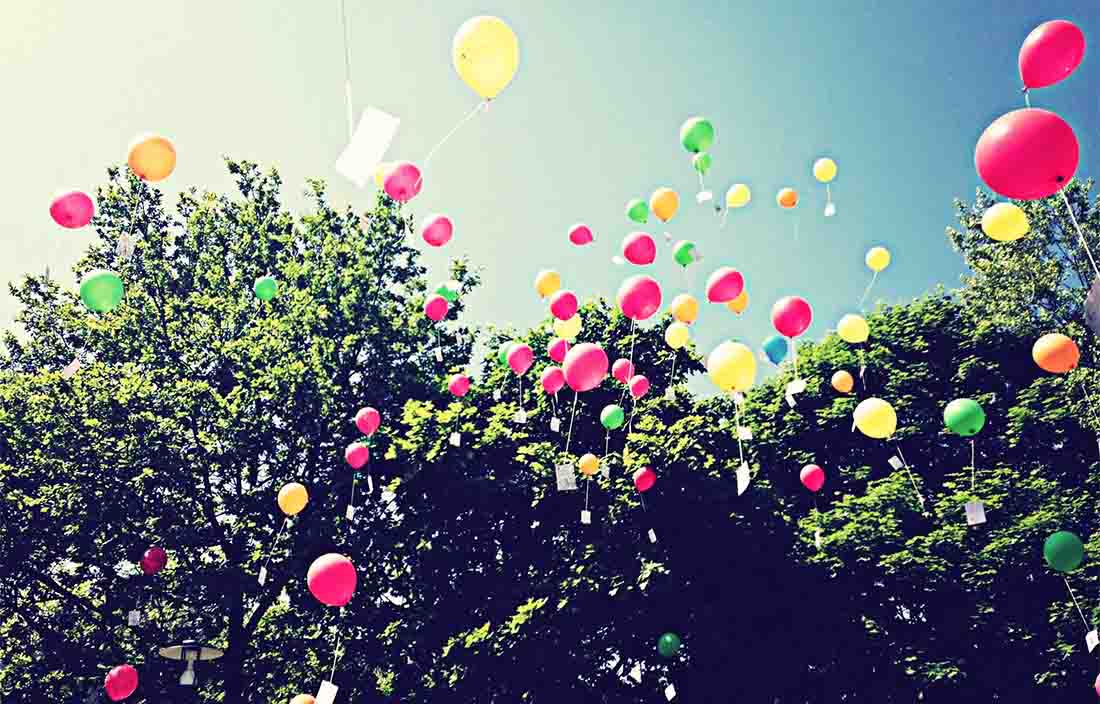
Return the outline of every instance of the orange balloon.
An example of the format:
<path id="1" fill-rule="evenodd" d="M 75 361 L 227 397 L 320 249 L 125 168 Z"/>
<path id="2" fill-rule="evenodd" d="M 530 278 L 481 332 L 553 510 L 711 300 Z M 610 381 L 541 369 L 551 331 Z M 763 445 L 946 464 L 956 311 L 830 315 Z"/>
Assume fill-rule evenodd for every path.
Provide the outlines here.
<path id="1" fill-rule="evenodd" d="M 851 374 L 843 369 L 834 373 L 831 380 L 831 384 L 836 391 L 846 394 L 851 392 L 854 387 L 854 380 Z"/>
<path id="2" fill-rule="evenodd" d="M 783 188 L 778 193 L 776 197 L 777 204 L 784 209 L 790 209 L 796 207 L 798 200 L 798 194 L 793 188 Z"/>
<path id="3" fill-rule="evenodd" d="M 147 181 L 153 182 L 165 179 L 173 172 L 176 164 L 176 153 L 173 145 L 170 140 L 162 136 L 151 134 L 144 134 L 136 138 L 129 146 L 127 159 L 129 167 L 141 178 Z"/>
<path id="4" fill-rule="evenodd" d="M 1039 367 L 1048 372 L 1055 373 L 1068 373 L 1077 367 L 1080 357 L 1079 349 L 1073 340 L 1067 336 L 1060 333 L 1049 333 L 1039 338 L 1033 345 L 1032 354 L 1034 360 Z"/>
<path id="5" fill-rule="evenodd" d="M 293 698 L 290 702 L 290 704 L 315 704 L 315 696 L 308 694 L 299 694 Z"/>

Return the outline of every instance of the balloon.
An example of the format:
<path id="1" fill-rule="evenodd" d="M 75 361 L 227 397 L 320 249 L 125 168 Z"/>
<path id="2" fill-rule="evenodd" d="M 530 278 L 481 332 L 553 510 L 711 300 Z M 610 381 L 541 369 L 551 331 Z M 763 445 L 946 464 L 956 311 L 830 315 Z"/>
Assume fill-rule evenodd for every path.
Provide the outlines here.
<path id="1" fill-rule="evenodd" d="M 644 321 L 660 309 L 662 298 L 661 290 L 657 281 L 651 277 L 640 275 L 625 280 L 618 291 L 617 298 L 620 309 L 625 316 L 636 321 Z"/>
<path id="2" fill-rule="evenodd" d="M 559 338 L 553 338 L 548 345 L 548 355 L 552 361 L 559 363 L 563 362 L 565 357 L 569 350 L 570 346 L 566 340 Z"/>
<path id="3" fill-rule="evenodd" d="M 139 681 L 137 669 L 128 664 L 113 667 L 105 676 L 104 685 L 107 695 L 112 701 L 121 701 L 132 695 L 137 688 Z"/>
<path id="4" fill-rule="evenodd" d="M 1094 689 L 1099 697 L 1100 695 L 1100 676 L 1099 674 L 1094 682 Z"/>
<path id="5" fill-rule="evenodd" d="M 642 232 L 634 232 L 625 237 L 622 244 L 622 253 L 624 258 L 633 264 L 642 266 L 651 264 L 655 260 L 656 252 L 656 245 L 653 239 L 649 234 Z"/>
<path id="6" fill-rule="evenodd" d="M 773 325 L 780 334 L 791 338 L 798 337 L 808 328 L 812 321 L 812 308 L 806 300 L 798 296 L 788 296 L 778 300 L 773 306 L 771 317 Z"/>
<path id="7" fill-rule="evenodd" d="M 470 380 L 466 375 L 460 374 L 456 374 L 448 381 L 448 389 L 455 397 L 464 397 L 470 388 Z"/>
<path id="8" fill-rule="evenodd" d="M 689 324 L 693 323 L 697 318 L 699 306 L 698 301 L 690 294 L 684 293 L 676 296 L 670 304 L 670 311 L 674 319 L 680 323 Z"/>
<path id="9" fill-rule="evenodd" d="M 670 188 L 663 187 L 655 190 L 651 196 L 649 203 L 649 209 L 657 218 L 666 223 L 675 215 L 678 210 L 679 201 L 678 194 Z"/>
<path id="10" fill-rule="evenodd" d="M 277 295 L 278 289 L 278 281 L 272 276 L 269 275 L 257 278 L 254 284 L 254 293 L 259 300 L 266 301 L 272 300 Z"/>
<path id="11" fill-rule="evenodd" d="M 691 241 L 684 240 L 676 243 L 673 248 L 673 258 L 676 263 L 682 267 L 686 267 L 701 258 L 698 254 L 696 244 Z"/>
<path id="12" fill-rule="evenodd" d="M 526 373 L 533 363 L 534 359 L 534 354 L 532 348 L 523 342 L 512 346 L 509 351 L 507 360 L 510 368 L 517 376 L 521 376 Z"/>
<path id="13" fill-rule="evenodd" d="M 450 280 L 440 285 L 436 290 L 435 293 L 442 296 L 450 303 L 456 302 L 458 298 L 461 286 L 459 282 L 454 280 Z"/>
<path id="14" fill-rule="evenodd" d="M 134 139 L 129 145 L 127 161 L 129 167 L 139 177 L 150 182 L 160 181 L 168 177 L 174 170 L 176 163 L 176 151 L 171 141 L 165 137 L 152 134 L 143 134 Z"/>
<path id="15" fill-rule="evenodd" d="M 383 187 L 388 196 L 399 202 L 407 202 L 419 193 L 422 185 L 422 176 L 418 167 L 409 162 L 395 162 L 384 181 Z"/>
<path id="16" fill-rule="evenodd" d="M 1052 20 L 1039 25 L 1027 36 L 1021 47 L 1018 58 L 1018 64 L 1021 78 L 1026 88 L 1040 88 L 1054 84 L 1068 77 L 1080 64 L 1085 54 L 1085 38 L 1083 32 L 1074 24 L 1065 20 Z"/>
<path id="17" fill-rule="evenodd" d="M 855 408 L 854 417 L 856 427 L 863 433 L 869 437 L 879 439 L 884 439 L 890 437 L 896 429 L 897 423 L 897 416 L 892 406 L 887 402 L 881 399 L 872 397 L 864 400 Z"/>
<path id="18" fill-rule="evenodd" d="M 543 371 L 540 377 L 541 384 L 547 394 L 556 394 L 565 385 L 565 378 L 563 370 L 556 366 L 548 366 Z"/>
<path id="19" fill-rule="evenodd" d="M 746 310 L 749 302 L 749 298 L 746 290 L 744 290 L 734 299 L 726 303 L 727 308 L 733 312 L 739 315 Z"/>
<path id="20" fill-rule="evenodd" d="M 631 377 L 628 383 L 629 391 L 633 399 L 637 400 L 643 397 L 650 390 L 650 384 L 647 378 L 642 375 L 636 375 Z"/>
<path id="21" fill-rule="evenodd" d="M 658 651 L 661 656 L 668 658 L 675 656 L 679 649 L 681 644 L 679 636 L 674 633 L 669 632 L 661 635 L 658 641 Z"/>
<path id="22" fill-rule="evenodd" d="M 869 336 L 869 326 L 866 320 L 862 316 L 855 314 L 847 314 L 841 318 L 837 326 L 838 335 L 845 341 L 852 344 L 857 344 L 866 342 Z"/>
<path id="23" fill-rule="evenodd" d="M 628 383 L 630 379 L 635 373 L 635 367 L 628 359 L 622 358 L 618 358 L 612 366 L 612 376 L 618 381 L 624 384 Z"/>
<path id="24" fill-rule="evenodd" d="M 734 391 L 743 392 L 748 390 L 754 382 L 756 371 L 755 359 L 751 350 L 743 344 L 730 341 L 722 343 L 711 352 L 706 361 L 706 367 L 712 381 L 722 391 Z"/>
<path id="25" fill-rule="evenodd" d="M 582 324 L 581 318 L 579 314 L 573 316 L 570 320 L 566 321 L 555 320 L 553 324 L 553 331 L 556 336 L 565 340 L 574 340 L 581 330 Z"/>
<path id="26" fill-rule="evenodd" d="M 865 258 L 865 265 L 874 272 L 879 273 L 889 266 L 891 259 L 890 252 L 884 247 L 880 246 L 876 246 L 867 251 Z"/>
<path id="27" fill-rule="evenodd" d="M 625 422 L 625 412 L 623 408 L 615 404 L 611 404 L 604 407 L 600 415 L 600 423 L 608 430 L 615 430 L 622 426 Z"/>
<path id="28" fill-rule="evenodd" d="M 787 354 L 789 346 L 786 338 L 776 335 L 766 338 L 762 345 L 762 348 L 770 362 L 776 365 L 780 364 Z"/>
<path id="29" fill-rule="evenodd" d="M 571 319 L 577 313 L 578 307 L 578 301 L 576 296 L 573 292 L 564 290 L 559 290 L 551 296 L 550 303 L 550 312 L 558 319 L 564 321 Z"/>
<path id="30" fill-rule="evenodd" d="M 345 452 L 345 459 L 348 465 L 357 470 L 367 464 L 370 455 L 369 448 L 366 444 L 359 442 L 353 442 L 346 447 Z"/>
<path id="31" fill-rule="evenodd" d="M 1014 241 L 1026 235 L 1029 230 L 1029 223 L 1025 212 L 1013 203 L 1003 202 L 995 204 L 986 210 L 981 221 L 981 228 L 986 235 L 997 241 Z"/>
<path id="32" fill-rule="evenodd" d="M 851 392 L 854 387 L 854 379 L 850 373 L 844 370 L 839 370 L 833 374 L 831 381 L 832 387 L 838 392 L 847 394 Z"/>
<path id="33" fill-rule="evenodd" d="M 585 476 L 590 477 L 597 473 L 599 466 L 599 459 L 593 454 L 587 453 L 579 458 L 578 466 L 581 473 Z"/>
<path id="34" fill-rule="evenodd" d="M 167 552 L 162 548 L 158 546 L 152 546 L 146 550 L 140 562 L 140 566 L 144 574 L 151 576 L 158 572 L 166 566 L 168 557 Z"/>
<path id="35" fill-rule="evenodd" d="M 1045 371 L 1053 373 L 1068 373 L 1077 367 L 1080 357 L 1079 349 L 1073 340 L 1067 336 L 1059 333 L 1048 333 L 1039 338 L 1033 345 L 1032 354 L 1034 360 L 1039 367 Z"/>
<path id="36" fill-rule="evenodd" d="M 635 471 L 633 475 L 633 480 L 636 488 L 641 494 L 652 488 L 656 480 L 656 474 L 650 468 L 646 467 Z"/>
<path id="37" fill-rule="evenodd" d="M 1078 166 L 1079 148 L 1077 140 L 1071 127 L 1055 113 L 1035 108 L 1027 108 L 1009 112 L 996 119 L 981 135 L 975 149 L 975 162 L 979 175 L 988 187 L 1005 198 L 1024 200 L 1036 200 L 1052 195 L 1064 187 L 1073 176 Z"/>
<path id="38" fill-rule="evenodd" d="M 832 159 L 825 157 L 817 159 L 813 165 L 813 175 L 819 182 L 828 183 L 835 179 L 837 172 L 837 165 Z"/>
<path id="39" fill-rule="evenodd" d="M 124 291 L 123 283 L 120 277 L 113 272 L 102 270 L 92 270 L 85 276 L 80 286 L 80 296 L 84 304 L 89 310 L 99 313 L 106 313 L 117 307 L 121 301 Z"/>
<path id="40" fill-rule="evenodd" d="M 677 321 L 672 323 L 666 328 L 665 335 L 665 340 L 669 347 L 673 349 L 679 349 L 685 346 L 688 342 L 690 338 L 690 333 L 687 325 L 682 322 Z"/>
<path id="41" fill-rule="evenodd" d="M 290 704 L 316 704 L 316 701 L 313 695 L 307 694 L 299 694 L 290 700 Z"/>
<path id="42" fill-rule="evenodd" d="M 508 354 L 512 346 L 517 343 L 510 341 L 504 343 L 498 348 L 497 357 L 498 364 L 503 367 L 507 365 Z"/>
<path id="43" fill-rule="evenodd" d="M 776 199 L 777 203 L 781 208 L 788 209 L 792 209 L 797 205 L 798 199 L 798 194 L 793 188 L 782 188 L 777 194 Z"/>
<path id="44" fill-rule="evenodd" d="M 294 481 L 283 486 L 278 493 L 277 502 L 280 508 L 284 513 L 288 517 L 296 515 L 304 509 L 308 502 L 308 493 L 306 487 Z"/>
<path id="45" fill-rule="evenodd" d="M 476 16 L 464 22 L 454 36 L 452 48 L 453 65 L 460 78 L 477 94 L 488 101 L 495 98 L 512 80 L 518 68 L 519 58 L 519 48 L 518 39 L 509 25 L 499 18 L 491 16 Z"/>
<path id="46" fill-rule="evenodd" d="M 749 203 L 751 199 L 751 192 L 748 186 L 739 182 L 730 187 L 726 194 L 726 205 L 730 208 L 738 208 L 743 207 Z"/>
<path id="47" fill-rule="evenodd" d="M 945 408 L 943 416 L 945 424 L 951 431 L 964 437 L 969 437 L 978 433 L 984 426 L 986 418 L 983 408 L 976 401 L 966 398 L 952 400 Z"/>
<path id="48" fill-rule="evenodd" d="M 715 133 L 713 126 L 705 117 L 695 117 L 688 119 L 680 128 L 680 139 L 682 144 L 687 151 L 694 153 L 704 152 L 709 150 L 714 141 Z"/>
<path id="49" fill-rule="evenodd" d="M 591 243 L 594 239 L 591 229 L 586 224 L 575 224 L 569 231 L 569 241 L 575 245 L 582 246 Z"/>
<path id="50" fill-rule="evenodd" d="M 744 291 L 744 279 L 741 273 L 730 267 L 721 267 L 713 272 L 706 282 L 706 292 L 708 301 L 715 303 L 726 303 L 735 299 Z"/>
<path id="51" fill-rule="evenodd" d="M 800 476 L 800 482 L 809 490 L 815 493 L 823 487 L 826 477 L 823 469 L 819 466 L 815 464 L 808 464 L 801 469 Z"/>
<path id="52" fill-rule="evenodd" d="M 563 363 L 563 369 L 567 384 L 578 393 L 597 388 L 607 375 L 608 369 L 608 359 L 606 354 L 598 345 L 591 343 L 582 343 L 569 350 Z"/>
<path id="53" fill-rule="evenodd" d="M 648 206 L 645 201 L 638 199 L 633 199 L 627 203 L 626 213 L 629 219 L 636 223 L 642 224 L 647 223 L 649 211 Z"/>
<path id="54" fill-rule="evenodd" d="M 435 214 L 427 215 L 421 222 L 419 228 L 421 236 L 426 243 L 433 247 L 439 247 L 445 245 L 451 240 L 453 233 L 453 223 L 449 218 L 443 215 Z"/>
<path id="55" fill-rule="evenodd" d="M 75 229 L 83 227 L 89 223 L 94 215 L 94 203 L 88 195 L 79 191 L 60 192 L 50 204 L 49 211 L 52 218 L 58 225 L 70 229 Z"/>
<path id="56" fill-rule="evenodd" d="M 712 165 L 712 157 L 707 153 L 699 153 L 694 156 L 692 162 L 694 169 L 699 173 L 705 175 Z"/>
<path id="57" fill-rule="evenodd" d="M 376 168 L 373 179 L 375 184 L 378 189 L 383 189 L 385 178 L 393 167 L 393 162 L 381 162 Z"/>
<path id="58" fill-rule="evenodd" d="M 363 407 L 356 413 L 355 422 L 357 429 L 363 434 L 369 437 L 380 427 L 381 419 L 379 411 L 372 407 Z"/>
<path id="59" fill-rule="evenodd" d="M 441 320 L 447 315 L 449 308 L 449 304 L 445 298 L 436 294 L 432 294 L 427 299 L 424 305 L 424 314 L 432 321 L 437 322 Z"/>
<path id="60" fill-rule="evenodd" d="M 315 559 L 307 572 L 307 583 L 310 591 L 317 600 L 328 606 L 342 607 L 349 602 L 356 588 L 357 576 L 355 568 L 351 561 L 345 556 L 333 553 L 328 553 Z"/>
<path id="61" fill-rule="evenodd" d="M 1059 572 L 1071 572 L 1080 565 L 1084 557 L 1084 547 L 1079 537 L 1069 531 L 1059 531 L 1048 537 L 1044 543 L 1043 549 L 1044 557 L 1050 567 Z"/>

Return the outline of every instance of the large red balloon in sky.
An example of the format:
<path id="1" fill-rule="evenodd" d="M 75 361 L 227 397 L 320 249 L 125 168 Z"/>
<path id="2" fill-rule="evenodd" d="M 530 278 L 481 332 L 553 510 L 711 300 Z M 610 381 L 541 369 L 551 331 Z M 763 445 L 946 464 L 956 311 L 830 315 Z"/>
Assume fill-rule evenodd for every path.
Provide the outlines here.
<path id="1" fill-rule="evenodd" d="M 1080 64 L 1085 54 L 1085 38 L 1083 32 L 1071 22 L 1064 20 L 1052 20 L 1039 25 L 1028 35 L 1020 49 L 1018 61 L 1021 78 L 1027 88 L 1038 88 L 1055 84 L 1070 75 Z"/>
<path id="2" fill-rule="evenodd" d="M 1077 169 L 1079 154 L 1078 142 L 1071 127 L 1055 113 L 1037 108 L 1027 108 L 1010 112 L 998 118 L 982 133 L 975 150 L 975 162 L 978 173 L 987 186 L 1003 197 L 1022 200 L 1037 200 L 1054 194 L 1066 185 Z"/>

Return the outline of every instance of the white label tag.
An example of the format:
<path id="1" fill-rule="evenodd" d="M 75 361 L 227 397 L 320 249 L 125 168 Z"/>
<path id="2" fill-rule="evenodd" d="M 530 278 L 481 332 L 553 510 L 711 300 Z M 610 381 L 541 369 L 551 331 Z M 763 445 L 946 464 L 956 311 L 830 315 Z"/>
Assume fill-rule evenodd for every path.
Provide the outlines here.
<path id="1" fill-rule="evenodd" d="M 367 479 L 368 488 L 367 493 L 370 494 L 374 492 L 374 487 L 372 477 L 369 473 Z"/>
<path id="2" fill-rule="evenodd" d="M 364 188 L 372 179 L 377 166 L 381 161 L 394 138 L 400 123 L 400 119 L 369 106 L 364 113 L 348 145 L 338 158 L 335 165 L 336 171 L 350 180 L 360 188 Z"/>
<path id="3" fill-rule="evenodd" d="M 437 347 L 434 351 L 434 355 L 437 362 L 443 362 L 443 353 L 441 348 Z"/>
<path id="4" fill-rule="evenodd" d="M 550 428 L 552 432 L 559 432 L 561 423 L 560 418 L 555 417 L 550 420 Z"/>
<path id="5" fill-rule="evenodd" d="M 795 399 L 790 393 L 785 395 L 785 399 L 789 406 L 793 408 L 797 403 Z"/>
<path id="6" fill-rule="evenodd" d="M 461 434 L 457 431 L 451 433 L 449 440 L 450 444 L 455 447 L 459 447 L 461 444 Z"/>
<path id="7" fill-rule="evenodd" d="M 338 691 L 338 687 L 332 683 L 326 680 L 321 683 L 320 688 L 315 698 L 315 704 L 334 704 L 335 698 Z"/>
<path id="8" fill-rule="evenodd" d="M 675 688 L 673 684 L 669 684 L 664 691 L 667 701 L 672 701 L 676 696 L 676 692 Z"/>
<path id="9" fill-rule="evenodd" d="M 345 515 L 346 519 L 350 521 L 354 520 L 355 510 L 355 506 L 348 504 Z"/>
<path id="10" fill-rule="evenodd" d="M 127 622 L 128 626 L 136 626 L 140 624 L 140 617 L 141 619 L 140 611 L 136 610 L 132 610 L 128 612 Z"/>
<path id="11" fill-rule="evenodd" d="M 1089 652 L 1092 652 L 1100 642 L 1100 634 L 1095 628 L 1086 634 L 1086 644 Z"/>
<path id="12" fill-rule="evenodd" d="M 804 379 L 799 378 L 791 381 L 787 385 L 786 390 L 788 394 L 793 395 L 802 393 L 806 390 L 807 384 Z"/>
<path id="13" fill-rule="evenodd" d="M 669 400 L 675 400 L 675 396 L 674 389 L 670 387 L 666 389 L 664 395 L 664 399 Z"/>
<path id="14" fill-rule="evenodd" d="M 863 379 L 865 375 L 866 370 L 866 366 L 861 366 L 860 369 L 859 373 L 860 379 Z"/>
<path id="15" fill-rule="evenodd" d="M 820 528 L 816 528 L 814 537 L 815 547 L 819 550 L 821 549 L 823 540 L 822 539 L 822 534 Z"/>
<path id="16" fill-rule="evenodd" d="M 697 204 L 701 204 L 709 202 L 713 199 L 713 195 L 711 191 L 702 191 L 696 194 Z"/>
<path id="17" fill-rule="evenodd" d="M 736 471 L 737 488 L 737 492 L 739 496 L 748 488 L 750 481 L 751 475 L 749 466 L 747 462 L 743 462 Z"/>
<path id="18" fill-rule="evenodd" d="M 62 370 L 61 374 L 62 378 L 68 380 L 79 371 L 81 364 L 79 358 L 75 358 Z"/>
<path id="19" fill-rule="evenodd" d="M 495 389 L 493 393 L 493 400 L 496 401 L 500 401 L 502 397 L 502 393 L 500 389 Z"/>
<path id="20" fill-rule="evenodd" d="M 747 427 L 739 427 L 737 433 L 740 440 L 745 441 L 749 441 L 753 439 L 753 435 L 751 429 Z"/>
<path id="21" fill-rule="evenodd" d="M 587 510 L 581 510 L 581 523 L 586 525 L 591 524 L 591 512 Z"/>
<path id="22" fill-rule="evenodd" d="M 567 462 L 556 466 L 556 475 L 557 487 L 559 491 L 570 491 L 577 490 L 574 468 L 572 464 Z"/>
<path id="23" fill-rule="evenodd" d="M 836 213 L 836 207 L 834 203 L 830 202 L 825 205 L 824 211 L 824 217 L 833 217 Z"/>
<path id="24" fill-rule="evenodd" d="M 527 415 L 525 411 L 521 409 L 515 413 L 513 419 L 515 423 L 520 424 L 525 424 L 527 421 Z"/>
<path id="25" fill-rule="evenodd" d="M 642 678 L 642 673 L 640 663 L 636 663 L 629 673 L 629 676 L 633 679 L 638 683 L 640 683 Z"/>
<path id="26" fill-rule="evenodd" d="M 657 538 L 654 529 L 649 529 L 648 533 L 648 537 L 651 543 L 655 543 L 657 542 Z"/>
<path id="27" fill-rule="evenodd" d="M 740 406 L 744 404 L 744 395 L 740 392 L 733 392 L 733 399 L 736 405 Z"/>
<path id="28" fill-rule="evenodd" d="M 890 466 L 895 470 L 901 469 L 904 465 L 901 459 L 897 456 L 892 456 L 889 460 Z"/>
<path id="29" fill-rule="evenodd" d="M 986 522 L 986 517 L 982 501 L 973 501 L 965 503 L 965 511 L 968 525 L 972 526 L 982 524 Z"/>
<path id="30" fill-rule="evenodd" d="M 258 577 L 258 582 L 260 586 L 264 586 L 267 576 L 267 570 L 266 566 L 261 567 Z"/>

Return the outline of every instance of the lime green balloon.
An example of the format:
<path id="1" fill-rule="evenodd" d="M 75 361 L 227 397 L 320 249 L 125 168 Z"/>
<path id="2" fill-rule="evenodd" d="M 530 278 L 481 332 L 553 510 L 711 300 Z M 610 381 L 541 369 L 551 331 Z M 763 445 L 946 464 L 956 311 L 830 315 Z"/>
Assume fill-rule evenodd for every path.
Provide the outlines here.
<path id="1" fill-rule="evenodd" d="M 644 200 L 635 198 L 627 204 L 626 212 L 629 219 L 636 223 L 643 224 L 647 222 L 649 213 L 648 204 Z"/>
<path id="2" fill-rule="evenodd" d="M 119 305 L 124 293 L 124 287 L 121 278 L 113 272 L 104 270 L 93 270 L 86 275 L 81 283 L 79 291 L 81 299 L 86 307 L 93 312 L 104 313 L 111 311 Z"/>
<path id="3" fill-rule="evenodd" d="M 661 635 L 658 641 L 658 651 L 660 655 L 666 658 L 674 657 L 680 648 L 681 641 L 678 635 L 674 633 L 669 632 Z"/>
<path id="4" fill-rule="evenodd" d="M 511 348 L 515 343 L 510 341 L 501 345 L 498 350 L 497 357 L 498 363 L 502 366 L 508 366 L 508 354 Z"/>
<path id="5" fill-rule="evenodd" d="M 962 398 L 951 401 L 944 409 L 944 422 L 951 431 L 963 437 L 969 437 L 978 433 L 984 426 L 986 419 L 984 411 L 978 403 L 972 399 Z"/>
<path id="6" fill-rule="evenodd" d="M 714 140 L 715 134 L 713 126 L 708 120 L 702 117 L 693 117 L 685 122 L 680 129 L 680 135 L 681 143 L 688 152 L 699 153 L 708 151 Z"/>
<path id="7" fill-rule="evenodd" d="M 677 243 L 674 248 L 673 253 L 673 257 L 676 263 L 683 267 L 690 265 L 697 259 L 696 246 L 694 242 L 685 240 Z"/>
<path id="8" fill-rule="evenodd" d="M 1044 556 L 1050 567 L 1059 572 L 1070 572 L 1077 568 L 1084 558 L 1084 547 L 1079 537 L 1069 531 L 1059 531 L 1047 538 L 1043 548 Z"/>
<path id="9" fill-rule="evenodd" d="M 709 153 L 699 153 L 694 156 L 692 161 L 694 169 L 701 174 L 705 175 L 712 165 L 712 158 Z"/>
<path id="10" fill-rule="evenodd" d="M 600 416 L 600 423 L 608 430 L 614 430 L 622 426 L 625 421 L 625 413 L 623 408 L 618 405 L 610 404 L 603 409 Z"/>
<path id="11" fill-rule="evenodd" d="M 443 297 L 450 303 L 456 302 L 459 296 L 460 284 L 456 281 L 451 280 L 443 283 L 436 289 L 435 293 Z"/>
<path id="12" fill-rule="evenodd" d="M 278 291 L 278 284 L 276 280 L 273 276 L 267 275 L 257 279 L 254 284 L 254 292 L 257 298 L 264 301 L 268 301 L 274 298 Z"/>

